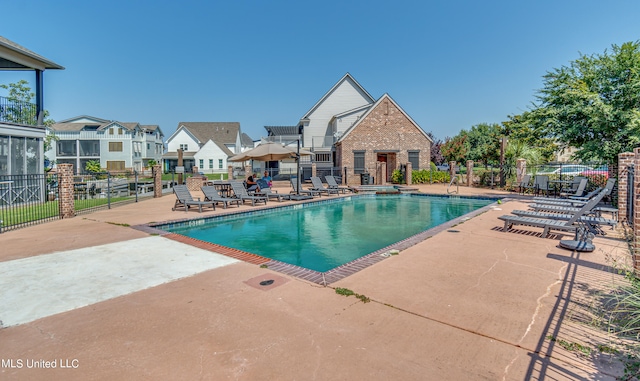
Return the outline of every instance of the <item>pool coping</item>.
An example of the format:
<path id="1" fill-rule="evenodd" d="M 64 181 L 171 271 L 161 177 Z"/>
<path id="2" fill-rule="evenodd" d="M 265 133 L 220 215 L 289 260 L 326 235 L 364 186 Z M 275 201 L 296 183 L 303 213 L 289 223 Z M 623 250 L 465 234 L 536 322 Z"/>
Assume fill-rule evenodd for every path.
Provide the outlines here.
<path id="1" fill-rule="evenodd" d="M 424 241 L 429 238 L 491 209 L 500 200 L 506 201 L 509 197 L 471 196 L 413 193 L 402 193 L 409 196 L 449 198 L 465 198 L 489 200 L 495 200 L 494 202 L 461 216 L 382 248 L 324 272 L 317 271 L 290 264 L 248 252 L 185 236 L 160 229 L 155 226 L 171 224 L 182 224 L 200 220 L 233 217 L 243 214 L 251 215 L 265 213 L 272 213 L 274 209 L 294 209 L 301 204 L 321 204 L 337 202 L 345 198 L 358 197 L 375 197 L 396 196 L 397 194 L 377 193 L 366 193 L 346 196 L 324 200 L 310 200 L 297 203 L 257 209 L 253 210 L 233 210 L 217 214 L 213 216 L 188 218 L 130 226 L 133 228 L 154 235 L 159 235 L 186 244 L 233 258 L 249 263 L 258 265 L 280 273 L 298 278 L 318 285 L 327 286 L 392 256 L 391 251 L 396 250 L 401 251 Z"/>

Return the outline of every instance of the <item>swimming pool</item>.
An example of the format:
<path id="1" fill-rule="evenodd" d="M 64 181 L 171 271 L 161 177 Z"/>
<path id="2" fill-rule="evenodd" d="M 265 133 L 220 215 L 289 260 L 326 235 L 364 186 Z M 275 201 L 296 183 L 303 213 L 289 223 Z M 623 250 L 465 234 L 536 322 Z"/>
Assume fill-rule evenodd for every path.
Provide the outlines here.
<path id="1" fill-rule="evenodd" d="M 400 195 L 363 195 L 288 206 L 284 207 L 156 226 L 163 230 L 255 254 L 268 258 L 320 272 L 324 272 L 354 260 L 492 203 L 493 199 L 429 196 L 404 194 Z"/>

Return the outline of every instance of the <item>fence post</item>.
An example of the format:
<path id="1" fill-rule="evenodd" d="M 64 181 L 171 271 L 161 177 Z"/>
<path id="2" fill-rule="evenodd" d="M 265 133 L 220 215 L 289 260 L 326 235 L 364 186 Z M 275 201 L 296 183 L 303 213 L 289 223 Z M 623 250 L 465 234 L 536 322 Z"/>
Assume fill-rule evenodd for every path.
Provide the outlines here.
<path id="1" fill-rule="evenodd" d="M 467 160 L 466 165 L 467 163 L 467 180 L 466 180 L 468 188 L 469 187 L 471 187 L 473 183 L 473 167 L 474 163 L 473 160 Z"/>
<path id="2" fill-rule="evenodd" d="M 631 217 L 627 215 L 627 194 L 628 190 L 627 177 L 627 167 L 633 164 L 634 154 L 630 152 L 626 152 L 618 154 L 618 198 L 619 220 L 622 221 L 629 221 Z"/>
<path id="3" fill-rule="evenodd" d="M 152 173 L 154 185 L 154 198 L 158 198 L 162 196 L 162 175 L 161 166 L 158 164 L 152 166 Z"/>
<path id="4" fill-rule="evenodd" d="M 405 181 L 406 185 L 412 185 L 412 166 L 411 162 L 407 162 L 406 164 L 405 171 Z"/>
<path id="5" fill-rule="evenodd" d="M 522 182 L 523 178 L 526 173 L 526 159 L 521 158 L 516 160 L 516 183 L 519 184 Z"/>
<path id="6" fill-rule="evenodd" d="M 450 179 L 453 179 L 456 175 L 456 169 L 455 171 L 456 162 L 454 161 L 449 161 L 449 167 Z"/>
<path id="7" fill-rule="evenodd" d="M 228 180 L 232 180 L 234 179 L 233 172 L 233 166 L 228 164 L 227 171 Z"/>
<path id="8" fill-rule="evenodd" d="M 59 191 L 59 213 L 61 218 L 70 218 L 75 216 L 74 193 L 73 168 L 73 164 L 57 164 Z"/>

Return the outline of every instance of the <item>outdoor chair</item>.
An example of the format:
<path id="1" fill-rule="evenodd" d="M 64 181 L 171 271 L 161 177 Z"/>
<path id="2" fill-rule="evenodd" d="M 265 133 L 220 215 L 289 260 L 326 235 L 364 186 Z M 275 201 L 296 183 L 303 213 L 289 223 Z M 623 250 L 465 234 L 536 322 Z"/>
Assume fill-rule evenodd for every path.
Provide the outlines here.
<path id="1" fill-rule="evenodd" d="M 339 194 L 340 192 L 338 189 L 325 187 L 320 178 L 316 176 L 312 176 L 310 179 L 312 183 L 312 188 L 310 188 L 310 190 L 315 191 L 324 192 L 328 195 L 333 194 Z"/>
<path id="2" fill-rule="evenodd" d="M 283 200 L 289 200 L 291 199 L 290 195 L 286 194 L 283 195 L 278 193 L 277 191 L 273 191 L 268 185 L 267 181 L 263 179 L 259 179 L 256 181 L 261 191 L 255 193 L 255 195 L 260 196 L 264 196 L 268 199 L 276 199 L 280 202 Z"/>
<path id="3" fill-rule="evenodd" d="M 535 189 L 536 193 L 539 194 L 543 193 L 547 195 L 548 196 L 550 191 L 551 191 L 555 190 L 549 184 L 549 177 L 546 175 L 539 175 L 535 177 L 535 183 L 534 181 Z"/>
<path id="4" fill-rule="evenodd" d="M 551 230 L 575 233 L 577 228 L 576 223 L 579 222 L 580 218 L 593 209 L 600 201 L 604 197 L 606 192 L 603 191 L 575 212 L 570 219 L 565 221 L 556 219 L 533 217 L 519 216 L 511 214 L 498 217 L 499 219 L 504 221 L 503 231 L 508 231 L 512 226 L 517 225 L 539 227 L 543 228 L 542 237 L 546 238 Z"/>
<path id="5" fill-rule="evenodd" d="M 215 203 L 213 204 L 222 203 L 224 208 L 225 210 L 229 204 L 236 204 L 239 208 L 240 204 L 240 200 L 235 198 L 226 197 L 222 196 L 214 186 L 202 186 L 201 189 L 205 197 L 205 201 L 211 201 Z"/>
<path id="6" fill-rule="evenodd" d="M 215 203 L 211 201 L 200 201 L 200 199 L 195 200 L 192 196 L 186 185 L 176 185 L 173 187 L 173 191 L 176 196 L 176 201 L 172 210 L 174 211 L 184 207 L 185 213 L 192 207 L 197 207 L 199 212 L 203 212 L 203 208 L 210 208 L 215 210 Z"/>
<path id="7" fill-rule="evenodd" d="M 573 187 L 565 189 L 568 191 L 563 190 L 559 195 L 561 196 L 559 197 L 568 197 L 572 196 L 577 197 L 581 197 L 584 193 L 588 180 L 586 178 L 582 178 L 579 182 L 577 188 L 573 188 Z"/>
<path id="8" fill-rule="evenodd" d="M 583 216 L 579 217 L 578 222 L 584 223 L 588 227 L 591 232 L 596 233 L 605 234 L 601 227 L 604 226 L 609 226 L 613 228 L 618 225 L 618 221 L 614 219 L 609 219 L 594 215 L 585 215 L 590 213 L 586 212 Z M 522 217 L 542 218 L 567 221 L 571 219 L 575 214 L 552 213 L 527 210 L 515 210 L 510 213 Z"/>
<path id="9" fill-rule="evenodd" d="M 248 194 L 247 190 L 242 182 L 235 180 L 231 180 L 230 184 L 234 194 L 234 198 L 238 199 L 244 204 L 245 201 L 251 201 L 253 207 L 257 203 L 255 202 L 260 202 L 267 203 L 267 197 L 263 196 L 252 195 Z"/>
<path id="10" fill-rule="evenodd" d="M 531 175 L 525 174 L 522 179 L 518 186 L 518 193 L 520 194 L 524 194 L 526 190 L 526 189 L 530 189 L 534 188 L 530 186 Z"/>
<path id="11" fill-rule="evenodd" d="M 290 193 L 291 194 L 300 194 L 309 195 L 314 197 L 316 196 L 321 197 L 322 192 L 313 190 L 301 189 L 303 188 L 299 187 L 295 177 L 292 177 L 290 180 L 291 185 L 293 189 Z"/>
<path id="12" fill-rule="evenodd" d="M 575 192 L 578 188 L 582 180 L 585 179 L 586 181 L 586 178 L 582 176 L 575 176 L 572 180 L 568 187 L 564 188 L 561 189 L 561 192 L 566 193 L 571 193 Z"/>
<path id="13" fill-rule="evenodd" d="M 337 182 L 334 176 L 328 175 L 324 177 L 327 183 L 329 189 L 336 189 L 342 192 L 342 193 L 346 193 L 348 191 L 352 193 L 354 193 L 355 192 L 353 188 L 346 186 L 340 186 Z"/>

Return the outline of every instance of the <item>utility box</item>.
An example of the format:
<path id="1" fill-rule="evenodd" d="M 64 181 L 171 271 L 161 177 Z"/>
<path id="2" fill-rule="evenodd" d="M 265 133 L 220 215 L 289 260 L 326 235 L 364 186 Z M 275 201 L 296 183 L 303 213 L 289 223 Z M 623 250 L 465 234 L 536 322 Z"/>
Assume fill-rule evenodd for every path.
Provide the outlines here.
<path id="1" fill-rule="evenodd" d="M 361 178 L 361 185 L 369 185 L 371 180 L 371 178 L 369 173 L 362 173 L 360 174 Z"/>

